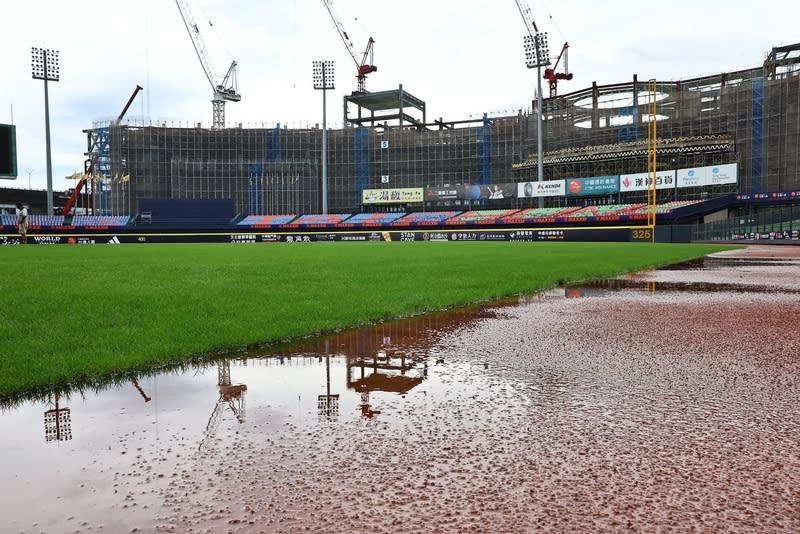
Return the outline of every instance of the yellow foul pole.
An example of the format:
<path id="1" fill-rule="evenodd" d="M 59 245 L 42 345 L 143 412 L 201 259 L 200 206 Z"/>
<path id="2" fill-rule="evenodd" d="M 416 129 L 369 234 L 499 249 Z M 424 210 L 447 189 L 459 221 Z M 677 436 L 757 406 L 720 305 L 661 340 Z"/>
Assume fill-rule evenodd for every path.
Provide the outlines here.
<path id="1" fill-rule="evenodd" d="M 657 110 L 656 103 L 656 80 L 652 78 L 649 82 L 649 114 L 648 143 L 648 175 L 650 179 L 648 186 L 648 212 L 647 225 L 650 230 L 653 242 L 655 242 L 655 232 L 657 207 L 656 182 L 657 165 L 656 161 L 657 149 L 657 121 L 656 114 Z"/>

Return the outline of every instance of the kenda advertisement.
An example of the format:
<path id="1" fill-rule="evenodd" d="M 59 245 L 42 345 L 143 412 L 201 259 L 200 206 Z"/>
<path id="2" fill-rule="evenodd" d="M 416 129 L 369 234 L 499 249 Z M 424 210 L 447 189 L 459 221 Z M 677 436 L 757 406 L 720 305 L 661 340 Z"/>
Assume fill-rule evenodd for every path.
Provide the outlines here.
<path id="1" fill-rule="evenodd" d="M 518 198 L 533 197 L 565 196 L 566 189 L 565 186 L 565 180 L 549 180 L 551 181 L 533 182 L 523 182 L 518 184 L 517 194 Z"/>

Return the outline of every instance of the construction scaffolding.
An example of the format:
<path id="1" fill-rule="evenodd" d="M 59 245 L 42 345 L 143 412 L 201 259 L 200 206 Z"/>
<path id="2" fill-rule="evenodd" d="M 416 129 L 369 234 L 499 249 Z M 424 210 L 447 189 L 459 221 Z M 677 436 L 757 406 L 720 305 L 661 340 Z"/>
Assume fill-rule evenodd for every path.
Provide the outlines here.
<path id="1" fill-rule="evenodd" d="M 634 75 L 631 82 L 589 88 L 543 100 L 544 180 L 623 175 L 648 171 L 647 141 L 650 101 L 654 97 L 658 126 L 658 170 L 671 170 L 736 163 L 737 183 L 658 190 L 658 201 L 708 198 L 733 193 L 800 190 L 800 44 L 773 50 L 762 67 L 686 80 L 655 83 L 655 97 Z M 87 132 L 89 157 L 96 160 L 104 179 L 99 185 L 100 212 L 114 215 L 137 214 L 141 199 L 233 199 L 238 215 L 305 214 L 321 212 L 321 129 L 273 126 L 206 129 L 198 125 L 126 124 L 96 124 Z M 536 181 L 536 116 L 521 111 L 514 115 L 448 122 L 440 120 L 426 123 L 423 100 L 409 107 L 423 112 L 422 117 L 400 122 L 406 96 L 401 89 L 388 96 L 402 104 L 392 125 L 362 116 L 351 119 L 350 127 L 328 131 L 328 202 L 330 214 L 364 211 L 361 192 L 368 189 L 443 187 L 465 184 L 492 184 Z M 588 197 L 546 197 L 549 207 L 571 202 L 606 204 L 646 201 L 647 190 Z M 441 207 L 463 208 L 473 206 L 456 199 L 433 205 L 393 206 L 389 209 L 411 210 Z M 535 207 L 536 198 L 509 198 L 512 207 Z M 360 96 L 362 105 L 386 105 L 368 100 L 369 94 Z"/>

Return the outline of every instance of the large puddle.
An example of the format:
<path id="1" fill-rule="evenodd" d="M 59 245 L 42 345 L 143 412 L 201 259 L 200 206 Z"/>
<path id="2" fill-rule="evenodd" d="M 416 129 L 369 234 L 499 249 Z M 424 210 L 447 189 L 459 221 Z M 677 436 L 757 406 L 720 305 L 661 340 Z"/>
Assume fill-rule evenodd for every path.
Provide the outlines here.
<path id="1" fill-rule="evenodd" d="M 467 308 L 334 335 L 293 346 L 264 349 L 200 367 L 124 380 L 98 391 L 78 391 L 23 402 L 0 413 L 0 510 L 5 532 L 370 532 L 685 531 L 799 531 L 800 519 L 800 249 L 761 246 L 687 265 L 557 290 L 488 307 Z"/>

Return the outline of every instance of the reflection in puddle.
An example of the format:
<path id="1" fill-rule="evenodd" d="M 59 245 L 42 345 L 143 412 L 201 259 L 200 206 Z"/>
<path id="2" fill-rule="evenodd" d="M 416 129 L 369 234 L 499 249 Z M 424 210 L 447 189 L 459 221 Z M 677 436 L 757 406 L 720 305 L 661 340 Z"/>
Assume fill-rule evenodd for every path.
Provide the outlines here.
<path id="1" fill-rule="evenodd" d="M 800 338 L 791 312 L 799 280 L 796 263 L 752 261 L 746 264 L 703 263 L 683 270 L 655 271 L 512 299 L 492 307 L 476 306 L 335 334 L 297 344 L 239 352 L 229 358 L 152 375 L 125 377 L 98 391 L 61 392 L 7 406 L 0 416 L 0 480 L 6 489 L 0 510 L 9 531 L 75 532 L 186 531 L 296 532 L 465 531 L 686 530 L 799 531 L 800 434 Z M 793 277 L 794 285 L 766 286 L 739 284 L 740 269 L 782 269 Z M 765 354 L 765 340 L 777 340 Z"/>

